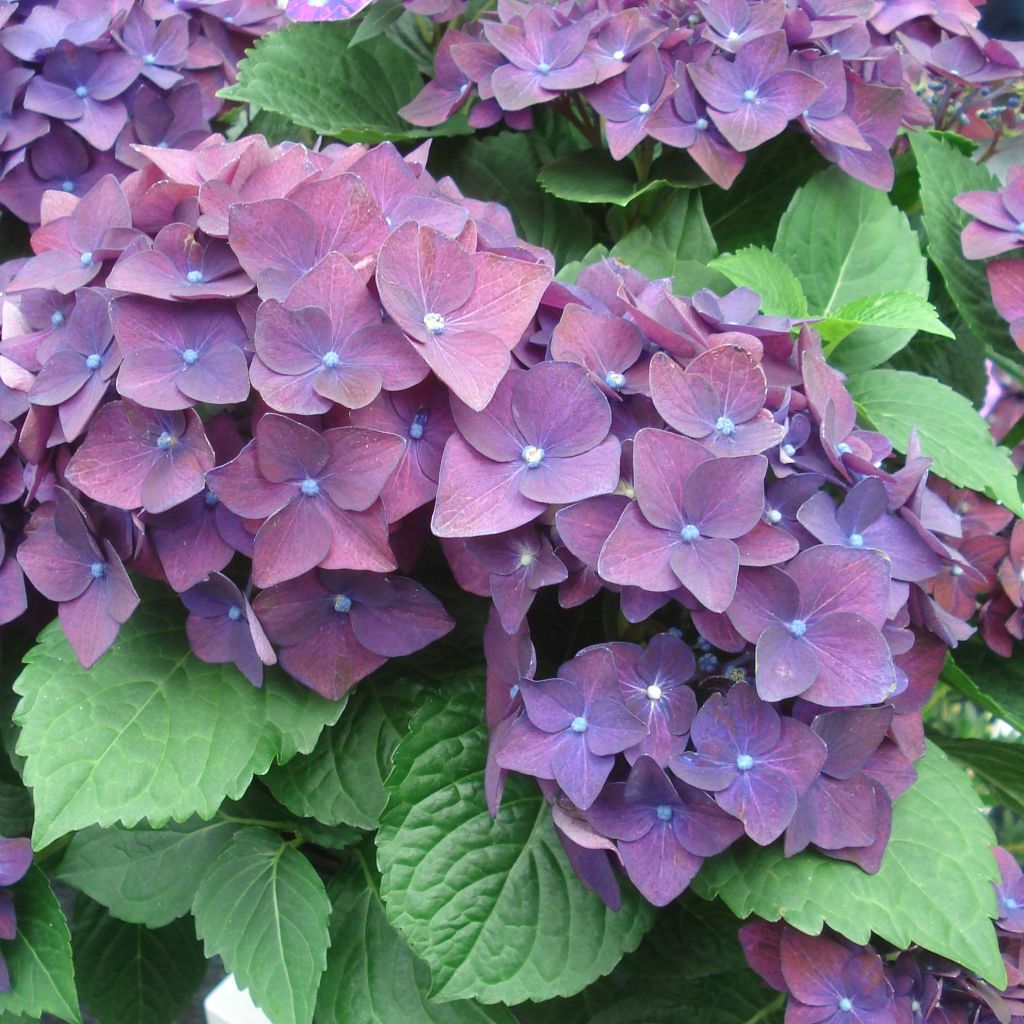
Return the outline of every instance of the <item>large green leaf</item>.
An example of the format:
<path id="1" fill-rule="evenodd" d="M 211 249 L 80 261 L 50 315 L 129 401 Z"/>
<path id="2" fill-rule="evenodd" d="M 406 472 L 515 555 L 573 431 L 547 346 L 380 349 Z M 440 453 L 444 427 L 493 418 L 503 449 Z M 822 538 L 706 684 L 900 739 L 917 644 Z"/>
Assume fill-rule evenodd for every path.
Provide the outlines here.
<path id="1" fill-rule="evenodd" d="M 749 246 L 734 253 L 721 256 L 711 262 L 713 268 L 719 270 L 736 285 L 749 288 L 759 293 L 762 299 L 761 309 L 767 314 L 773 316 L 800 318 L 808 316 L 808 304 L 801 285 L 795 274 L 783 260 L 770 250 L 762 246 Z"/>
<path id="2" fill-rule="evenodd" d="M 104 1024 L 172 1024 L 188 1006 L 206 972 L 207 961 L 190 920 L 181 920 L 155 931 L 119 920 L 96 903 L 80 898 L 75 910 L 74 957 L 82 999 L 91 1013 Z"/>
<path id="3" fill-rule="evenodd" d="M 485 1007 L 468 999 L 442 1003 L 429 1000 L 430 969 L 416 956 L 400 933 L 388 922 L 379 893 L 371 847 L 355 850 L 335 876 L 328 890 L 332 905 L 329 958 L 317 1000 L 317 1024 L 330 1024 L 346 1020 L 369 1024 L 514 1024 L 514 1019 L 504 1007 Z"/>
<path id="4" fill-rule="evenodd" d="M 924 299 L 928 297 L 927 262 L 920 250 L 920 243 L 905 214 L 891 203 L 885 193 L 860 183 L 835 167 L 817 174 L 797 192 L 781 220 L 773 251 L 790 266 L 803 286 L 812 312 L 832 316 L 853 301 L 888 292 L 905 292 Z M 871 325 L 856 330 L 835 353 L 834 361 L 848 372 L 877 366 L 906 345 L 914 335 L 915 330 Z"/>
<path id="5" fill-rule="evenodd" d="M 195 818 L 183 823 L 171 823 L 163 829 L 86 828 L 74 836 L 57 873 L 61 881 L 79 890 L 100 903 L 124 921 L 159 928 L 189 912 L 202 875 L 241 827 L 218 816 L 210 821 Z"/>
<path id="6" fill-rule="evenodd" d="M 320 878 L 304 856 L 271 831 L 249 827 L 237 833 L 212 864 L 200 884 L 193 906 L 197 934 L 202 938 L 208 955 L 220 954 L 227 968 L 274 1024 L 308 1024 L 312 1021 L 318 986 L 326 964 L 330 902 Z"/>
<path id="7" fill-rule="evenodd" d="M 975 778 L 997 802 L 1009 808 L 1019 815 L 1024 815 L 1024 744 L 990 740 L 964 739 L 949 739 L 942 737 L 934 738 L 946 753 L 969 768 Z"/>
<path id="8" fill-rule="evenodd" d="M 364 829 L 374 829 L 387 801 L 384 780 L 390 770 L 392 753 L 422 698 L 424 688 L 406 676 L 395 678 L 372 678 L 363 682 L 354 692 L 341 719 L 332 729 L 325 730 L 313 751 L 271 771 L 266 780 L 273 795 L 293 812 L 330 825 L 345 823 Z"/>
<path id="9" fill-rule="evenodd" d="M 348 142 L 374 143 L 468 133 L 465 117 L 455 117 L 437 127 L 426 129 L 414 127 L 400 117 L 396 111 L 415 97 L 424 81 L 402 49 L 383 35 L 351 45 L 358 26 L 350 22 L 293 23 L 258 40 L 238 66 L 238 82 L 222 90 L 219 95 L 285 116 L 298 126 Z"/>
<path id="10" fill-rule="evenodd" d="M 522 237 L 533 244 L 543 246 L 554 253 L 558 265 L 582 257 L 593 244 L 592 224 L 580 205 L 557 199 L 541 189 L 536 180 L 542 165 L 560 155 L 573 144 L 571 140 L 551 141 L 541 133 L 508 131 L 484 138 L 477 138 L 432 153 L 430 165 L 435 174 L 450 174 L 465 194 L 501 203 L 508 208 Z"/>
<path id="11" fill-rule="evenodd" d="M 968 191 L 997 189 L 1000 183 L 990 171 L 942 139 L 923 131 L 910 132 L 910 141 L 918 167 L 928 254 L 940 271 L 950 294 L 972 333 L 985 344 L 1019 358 L 1019 354 L 1010 339 L 1006 323 L 995 310 L 985 270 L 985 261 L 970 261 L 964 258 L 961 246 L 961 232 L 973 218 L 954 203 L 955 196 Z"/>
<path id="12" fill-rule="evenodd" d="M 985 422 L 967 399 L 933 378 L 904 371 L 879 369 L 851 375 L 847 383 L 864 424 L 887 434 L 898 451 L 906 452 L 910 431 L 916 427 L 923 452 L 934 460 L 934 472 L 957 485 L 985 491 L 1019 515 L 1022 509 L 1017 483 L 1017 474 L 1008 451 L 995 444 Z"/>
<path id="13" fill-rule="evenodd" d="M 826 925 L 858 943 L 867 943 L 873 933 L 903 949 L 914 943 L 964 965 L 1001 988 L 1006 981 L 992 920 L 997 910 L 991 881 L 999 875 L 991 851 L 995 836 L 979 811 L 977 798 L 965 774 L 932 744 L 917 766 L 919 779 L 895 804 L 891 838 L 879 873 L 870 876 L 855 865 L 832 860 L 811 851 L 786 859 L 779 845 L 739 844 L 704 865 L 694 884 L 706 896 L 719 896 L 739 916 L 757 915 L 768 920 L 784 919 L 796 928 L 815 935 Z"/>
<path id="14" fill-rule="evenodd" d="M 941 678 L 944 682 L 953 687 L 983 708 L 1024 733 L 1024 667 L 1019 658 L 1003 658 L 993 653 L 983 644 L 972 643 L 958 647 L 955 658 L 948 656 Z"/>
<path id="15" fill-rule="evenodd" d="M 815 325 L 823 339 L 831 344 L 826 350 L 827 354 L 833 354 L 838 344 L 860 328 L 870 326 L 924 333 L 955 340 L 955 335 L 939 318 L 936 310 L 927 299 L 907 292 L 887 292 L 858 299 L 846 304 Z"/>
<path id="16" fill-rule="evenodd" d="M 578 881 L 554 831 L 548 808 L 533 780 L 511 777 L 498 819 L 489 817 L 482 790 L 488 731 L 482 719 L 483 689 L 453 683 L 444 694 L 429 700 L 411 721 L 409 734 L 396 747 L 394 769 L 386 784 L 391 797 L 377 837 L 382 892 L 388 917 L 432 970 L 434 997 L 443 1000 L 466 998 L 509 1003 L 573 994 L 612 969 L 624 953 L 638 946 L 650 920 L 650 909 L 632 893 L 625 895 L 621 912 L 613 913 Z"/>
<path id="17" fill-rule="evenodd" d="M 71 1024 L 80 1024 L 70 935 L 64 914 L 43 871 L 34 865 L 25 877 L 13 888 L 17 928 L 15 940 L 4 943 L 0 950 L 8 966 L 12 984 L 11 992 L 0 994 L 0 1014 L 23 1015 L 36 1019 L 46 1012 Z"/>
<path id="18" fill-rule="evenodd" d="M 153 826 L 194 815 L 211 818 L 225 797 L 238 797 L 254 775 L 266 772 L 275 759 L 281 762 L 313 748 L 324 725 L 335 722 L 344 706 L 319 697 L 275 670 L 268 673 L 263 689 L 253 688 L 234 666 L 203 664 L 190 651 L 184 627 L 184 610 L 177 596 L 149 586 L 141 588 L 144 600 L 111 649 L 90 671 L 80 667 L 56 621 L 45 628 L 14 688 L 21 698 L 14 718 L 22 728 L 17 751 L 26 758 L 24 778 L 33 791 L 36 813 L 33 840 L 38 849 L 69 831 L 92 825 L 136 824 L 146 817 Z"/>

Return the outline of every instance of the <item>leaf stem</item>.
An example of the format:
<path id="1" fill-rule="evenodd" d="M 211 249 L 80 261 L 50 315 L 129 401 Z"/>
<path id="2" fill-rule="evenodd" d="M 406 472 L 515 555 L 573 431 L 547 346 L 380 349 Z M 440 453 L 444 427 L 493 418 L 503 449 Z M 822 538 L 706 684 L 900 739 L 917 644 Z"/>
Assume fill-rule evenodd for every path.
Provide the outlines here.
<path id="1" fill-rule="evenodd" d="M 748 1019 L 744 1024 L 756 1024 L 782 1007 L 787 997 L 787 993 L 783 992 Z"/>

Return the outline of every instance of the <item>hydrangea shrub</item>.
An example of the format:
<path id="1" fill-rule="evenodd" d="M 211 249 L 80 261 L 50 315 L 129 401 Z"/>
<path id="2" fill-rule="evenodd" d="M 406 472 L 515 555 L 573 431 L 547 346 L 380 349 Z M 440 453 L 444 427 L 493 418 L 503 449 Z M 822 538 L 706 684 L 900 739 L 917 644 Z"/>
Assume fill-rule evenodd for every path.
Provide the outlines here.
<path id="1" fill-rule="evenodd" d="M 121 138 L 126 173 L 102 173 L 85 189 L 44 191 L 30 252 L 0 267 L 0 619 L 9 670 L 0 769 L 4 916 L 0 1012 L 15 1019 L 174 1022 L 215 954 L 273 1022 L 643 1020 L 888 1022 L 1015 1020 L 1021 979 L 1014 919 L 1024 893 L 1012 854 L 1022 809 L 1024 506 L 1011 450 L 1022 440 L 1005 412 L 1020 361 L 1004 291 L 1018 260 L 1017 169 L 1001 187 L 989 171 L 1015 143 L 1020 47 L 984 38 L 974 4 L 745 3 L 626 7 L 501 2 L 495 12 L 417 3 L 290 5 L 292 18 L 358 22 L 288 26 L 255 45 L 222 95 L 279 116 L 279 137 Z M 856 109 L 885 95 L 891 107 L 880 135 Z M 70 931 L 51 882 L 77 891 Z M 160 25 L 184 15 L 139 8 Z"/>

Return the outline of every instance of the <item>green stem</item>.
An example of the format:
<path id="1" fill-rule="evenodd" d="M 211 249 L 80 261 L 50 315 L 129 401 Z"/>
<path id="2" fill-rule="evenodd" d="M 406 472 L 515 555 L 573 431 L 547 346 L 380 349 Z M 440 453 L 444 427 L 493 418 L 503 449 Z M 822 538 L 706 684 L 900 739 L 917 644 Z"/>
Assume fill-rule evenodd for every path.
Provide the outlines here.
<path id="1" fill-rule="evenodd" d="M 642 185 L 646 184 L 649 176 L 654 154 L 654 139 L 647 136 L 634 152 L 633 160 L 636 171 L 638 183 Z"/>
<path id="2" fill-rule="evenodd" d="M 221 814 L 220 817 L 225 821 L 229 823 L 247 826 L 260 827 L 275 831 L 284 831 L 295 832 L 297 823 L 296 822 L 255 819 L 238 818 L 227 814 Z"/>
<path id="3" fill-rule="evenodd" d="M 783 992 L 746 1021 L 745 1024 L 757 1024 L 757 1022 L 774 1013 L 782 1007 L 787 997 L 787 993 Z"/>

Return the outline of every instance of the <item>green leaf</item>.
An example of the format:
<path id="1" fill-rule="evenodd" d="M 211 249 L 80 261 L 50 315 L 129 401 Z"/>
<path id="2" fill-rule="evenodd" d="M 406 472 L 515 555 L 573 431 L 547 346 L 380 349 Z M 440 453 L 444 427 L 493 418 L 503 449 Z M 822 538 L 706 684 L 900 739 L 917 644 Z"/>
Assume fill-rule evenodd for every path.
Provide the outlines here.
<path id="1" fill-rule="evenodd" d="M 325 700 L 276 671 L 269 672 L 262 689 L 255 688 L 231 665 L 206 665 L 191 654 L 184 628 L 184 610 L 177 596 L 153 585 L 140 588 L 144 599 L 112 648 L 90 671 L 80 668 L 56 620 L 45 628 L 14 688 L 22 697 L 14 717 L 22 728 L 17 751 L 26 758 L 24 778 L 33 791 L 36 813 L 33 842 L 39 849 L 65 833 L 91 825 L 136 824 L 145 818 L 154 826 L 194 815 L 211 818 L 225 797 L 237 797 L 246 789 L 253 775 L 265 773 L 275 759 L 283 762 L 314 747 L 324 725 L 336 721 L 344 705 Z"/>
<path id="2" fill-rule="evenodd" d="M 920 250 L 920 243 L 905 214 L 892 204 L 885 193 L 852 179 L 836 166 L 815 175 L 794 197 L 780 223 L 773 251 L 790 266 L 803 286 L 812 311 L 833 316 L 853 301 L 888 292 L 905 292 L 926 300 L 928 296 L 927 262 Z M 915 330 L 882 325 L 858 328 L 835 354 L 834 361 L 847 372 L 868 369 L 883 362 L 910 342 Z"/>
<path id="3" fill-rule="evenodd" d="M 952 146 L 946 140 L 922 131 L 912 131 L 909 136 L 919 171 L 924 226 L 927 233 L 927 250 L 931 259 L 939 269 L 951 296 L 970 330 L 983 343 L 1019 359 L 1020 354 L 1010 339 L 1006 324 L 996 311 L 992 301 L 984 261 L 970 261 L 964 258 L 961 246 L 961 232 L 973 218 L 954 203 L 955 196 L 968 191 L 997 189 L 1000 183 L 989 170 Z"/>
<path id="4" fill-rule="evenodd" d="M 350 22 L 293 23 L 258 40 L 239 64 L 237 82 L 218 93 L 223 98 L 244 102 L 287 117 L 296 125 L 347 142 L 375 143 L 386 140 L 397 141 L 466 133 L 470 131 L 464 117 L 456 117 L 435 128 L 418 128 L 403 120 L 396 112 L 419 92 L 424 80 L 402 49 L 382 34 L 357 44 L 353 41 L 359 26 Z"/>
<path id="5" fill-rule="evenodd" d="M 1024 815 L 1024 744 L 989 740 L 963 739 L 953 739 L 937 736 L 933 739 L 949 755 L 970 769 L 976 781 L 980 782 L 996 802 L 1006 806 L 1018 815 Z"/>
<path id="6" fill-rule="evenodd" d="M 317 1020 L 323 1024 L 346 1020 L 369 1024 L 514 1024 L 514 1019 L 505 1007 L 486 1007 L 469 1000 L 442 1003 L 429 1000 L 430 969 L 416 956 L 400 933 L 388 922 L 378 889 L 379 883 L 372 862 L 372 847 L 355 850 L 332 880 L 328 892 L 332 902 L 331 941 L 327 964 L 317 1001 Z"/>
<path id="7" fill-rule="evenodd" d="M 985 422 L 967 399 L 935 379 L 904 371 L 878 369 L 852 375 L 846 382 L 865 424 L 888 435 L 897 450 L 905 454 L 911 429 L 917 428 L 923 452 L 934 460 L 934 471 L 956 485 L 985 491 L 1019 515 L 1022 505 L 1017 486 L 1017 474 L 1008 451 L 995 444 Z"/>
<path id="8" fill-rule="evenodd" d="M 364 13 L 358 22 L 349 45 L 354 46 L 374 38 L 382 34 L 401 17 L 405 10 L 401 0 L 376 0 Z"/>
<path id="9" fill-rule="evenodd" d="M 1019 731 L 1024 732 L 1024 665 L 1017 659 L 1005 659 L 995 654 L 982 644 L 969 644 L 958 647 L 955 662 L 952 655 L 948 655 L 941 677 L 943 681 Z"/>
<path id="10" fill-rule="evenodd" d="M 541 189 L 536 180 L 542 166 L 563 153 L 538 132 L 507 132 L 483 138 L 475 138 L 451 148 L 431 152 L 431 168 L 435 174 L 450 174 L 466 195 L 483 196 L 507 206 L 521 236 L 532 244 L 544 246 L 553 252 L 559 265 L 582 257 L 594 243 L 592 223 L 579 205 L 558 200 Z"/>
<path id="11" fill-rule="evenodd" d="M 75 834 L 57 873 L 61 881 L 79 890 L 100 903 L 124 921 L 158 928 L 188 913 L 203 874 L 239 829 L 238 825 L 218 817 L 206 822 L 196 818 L 158 830 L 91 827 Z"/>
<path id="12" fill-rule="evenodd" d="M 0 835 L 10 837 L 30 835 L 34 815 L 31 795 L 4 751 L 0 748 Z"/>
<path id="13" fill-rule="evenodd" d="M 926 333 L 955 340 L 955 334 L 942 323 L 934 306 L 925 298 L 906 292 L 888 292 L 865 297 L 846 304 L 815 326 L 825 341 L 832 343 L 826 347 L 826 355 L 834 353 L 838 344 L 859 328 L 867 326 Z"/>
<path id="14" fill-rule="evenodd" d="M 64 914 L 43 871 L 35 865 L 13 889 L 17 928 L 16 939 L 3 943 L 2 952 L 10 973 L 13 990 L 0 995 L 0 1014 L 23 1015 L 36 1019 L 46 1013 L 73 1024 L 81 1024 L 72 956 L 71 940 Z"/>
<path id="15" fill-rule="evenodd" d="M 392 754 L 422 698 L 424 688 L 406 676 L 395 678 L 369 678 L 353 692 L 343 716 L 331 730 L 325 730 L 313 751 L 271 771 L 266 782 L 273 795 L 291 811 L 304 817 L 312 817 L 327 825 L 348 824 L 364 829 L 374 829 L 387 801 L 384 780 L 390 770 Z"/>
<path id="16" fill-rule="evenodd" d="M 725 274 L 735 286 L 750 288 L 762 296 L 761 309 L 770 316 L 801 318 L 809 316 L 808 304 L 801 285 L 795 274 L 783 260 L 770 250 L 761 246 L 749 246 L 734 253 L 721 256 L 711 261 L 711 266 Z"/>
<path id="17" fill-rule="evenodd" d="M 704 213 L 700 191 L 677 191 L 672 193 L 653 219 L 653 226 L 643 225 L 635 228 L 619 240 L 609 253 L 651 278 L 673 277 L 673 290 L 679 294 L 691 292 L 703 287 L 713 287 L 728 280 L 708 266 L 717 254 L 717 248 Z"/>
<path id="18" fill-rule="evenodd" d="M 780 218 L 794 192 L 809 179 L 815 170 L 826 165 L 807 139 L 793 132 L 788 132 L 747 155 L 746 166 L 730 190 L 725 190 L 713 185 L 703 189 L 702 194 L 709 224 L 719 247 L 724 251 L 735 251 L 747 245 L 772 245 Z"/>
<path id="19" fill-rule="evenodd" d="M 575 993 L 614 967 L 622 955 L 638 945 L 650 921 L 650 909 L 633 893 L 624 894 L 622 910 L 615 914 L 578 881 L 554 831 L 549 811 L 533 779 L 510 777 L 499 817 L 492 821 L 484 800 L 483 779 L 488 733 L 482 718 L 483 689 L 451 683 L 443 695 L 430 699 L 413 718 L 409 733 L 396 747 L 394 769 L 387 782 L 390 799 L 377 839 L 382 891 L 389 919 L 430 966 L 433 978 L 432 996 L 443 1001 L 474 997 L 485 1003 L 543 999 Z"/>
<path id="20" fill-rule="evenodd" d="M 319 982 L 326 965 L 330 904 L 324 886 L 307 859 L 275 834 L 260 828 L 246 828 L 235 835 L 202 879 L 193 906 L 197 934 L 202 938 L 208 955 L 220 955 L 229 971 L 235 974 L 240 987 L 248 989 L 255 1003 L 277 1024 L 311 1024 Z"/>
<path id="21" fill-rule="evenodd" d="M 873 933 L 901 949 L 915 944 L 960 963 L 1000 988 L 1005 984 L 1005 972 L 991 919 L 997 910 L 991 881 L 998 875 L 990 847 L 995 843 L 990 827 L 979 811 L 977 798 L 965 774 L 932 744 L 924 758 L 917 762 L 918 780 L 895 804 L 891 839 L 879 873 L 870 876 L 852 864 L 831 860 L 811 851 L 786 859 L 777 843 L 769 848 L 740 843 L 722 855 L 706 862 L 695 882 L 699 894 L 720 897 L 741 918 L 754 914 L 771 921 L 782 918 L 798 929 L 816 935 L 825 924 L 857 943 L 867 943 Z"/>
<path id="22" fill-rule="evenodd" d="M 82 999 L 92 1014 L 105 1024 L 172 1024 L 188 1006 L 206 973 L 207 962 L 190 920 L 180 920 L 156 931 L 112 917 L 97 903 L 80 898 L 75 910 L 74 957 Z"/>
<path id="23" fill-rule="evenodd" d="M 558 198 L 579 203 L 607 203 L 624 207 L 643 194 L 668 186 L 678 188 L 695 188 L 706 183 L 707 179 L 692 161 L 668 163 L 664 157 L 653 165 L 646 183 L 637 183 L 634 165 L 629 160 L 614 160 L 607 151 L 591 149 L 563 157 L 545 165 L 538 177 L 538 182 L 545 191 Z"/>

